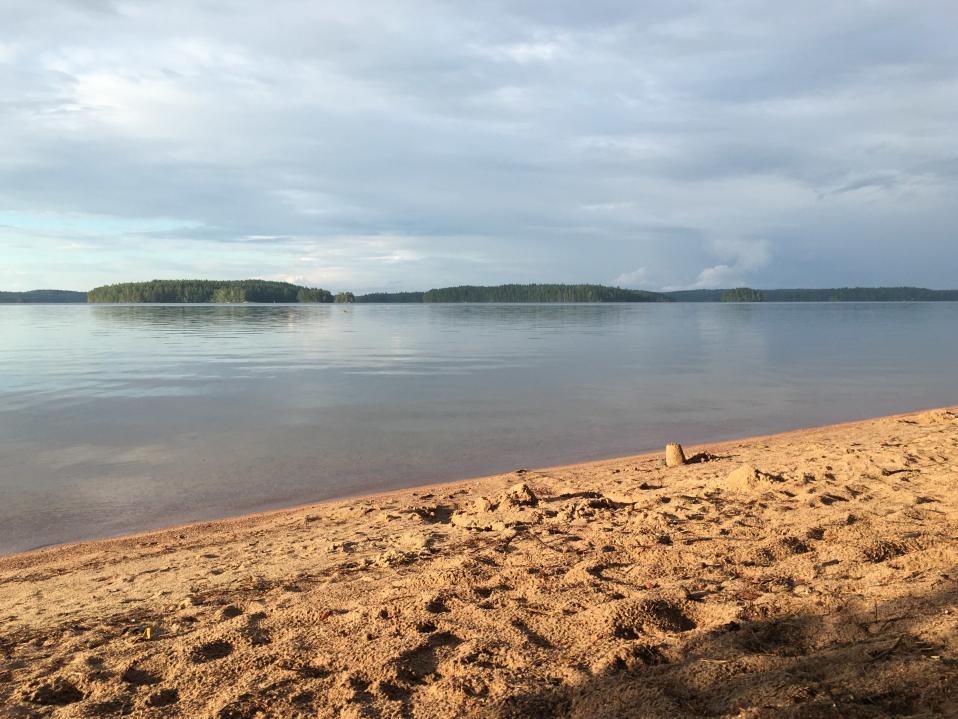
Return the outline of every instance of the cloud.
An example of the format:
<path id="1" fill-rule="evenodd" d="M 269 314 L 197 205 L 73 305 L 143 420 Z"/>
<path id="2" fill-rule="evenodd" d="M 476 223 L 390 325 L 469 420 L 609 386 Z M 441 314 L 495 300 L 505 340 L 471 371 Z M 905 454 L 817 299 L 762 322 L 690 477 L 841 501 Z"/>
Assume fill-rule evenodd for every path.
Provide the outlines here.
<path id="1" fill-rule="evenodd" d="M 739 268 L 723 264 L 719 264 L 702 270 L 694 283 L 681 289 L 708 289 L 737 287 L 743 285 L 742 272 Z"/>
<path id="2" fill-rule="evenodd" d="M 736 287 L 747 284 L 747 278 L 753 273 L 767 266 L 772 258 L 768 241 L 764 239 L 725 238 L 712 240 L 708 243 L 710 251 L 726 261 L 702 269 L 691 284 L 671 287 L 670 289 L 710 289 Z"/>
<path id="3" fill-rule="evenodd" d="M 640 288 L 646 285 L 649 281 L 649 273 L 646 267 L 641 267 L 634 270 L 619 275 L 612 280 L 612 285 L 628 288 Z"/>
<path id="4" fill-rule="evenodd" d="M 769 287 L 786 284 L 954 283 L 946 269 L 958 263 L 958 245 L 948 231 L 958 220 L 953 198 L 958 190 L 958 49 L 949 31 L 958 18 L 955 3 L 928 1 L 921 10 L 893 0 L 766 7 L 755 3 L 502 2 L 451 4 L 425 0 L 352 4 L 289 2 L 279 8 L 238 0 L 226 15 L 208 3 L 174 0 L 162 4 L 69 0 L 52 3 L 1 2 L 4 20 L 0 30 L 0 211 L 28 217 L 87 218 L 70 226 L 32 227 L 7 222 L 0 235 L 0 264 L 22 285 L 85 289 L 96 283 L 167 274 L 294 276 L 351 288 L 421 288 L 442 284 L 526 281 L 616 282 L 665 287 L 741 282 Z M 79 260 L 59 261 L 68 243 L 85 247 Z"/>

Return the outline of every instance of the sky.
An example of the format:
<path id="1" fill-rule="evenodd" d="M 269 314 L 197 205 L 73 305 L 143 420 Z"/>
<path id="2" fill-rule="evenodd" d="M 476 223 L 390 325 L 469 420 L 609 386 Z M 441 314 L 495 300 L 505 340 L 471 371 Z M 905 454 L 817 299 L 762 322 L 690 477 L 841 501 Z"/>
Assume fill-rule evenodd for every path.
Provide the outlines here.
<path id="1" fill-rule="evenodd" d="M 325 2 L 290 0 L 0 0 L 0 289 L 87 289 L 100 284 L 157 278 L 274 279 L 356 292 L 521 282 L 592 282 L 647 289 L 885 285 L 958 286 L 958 3 L 897 0 L 776 2 L 645 2 L 606 0 L 439 2 L 424 0 Z"/>

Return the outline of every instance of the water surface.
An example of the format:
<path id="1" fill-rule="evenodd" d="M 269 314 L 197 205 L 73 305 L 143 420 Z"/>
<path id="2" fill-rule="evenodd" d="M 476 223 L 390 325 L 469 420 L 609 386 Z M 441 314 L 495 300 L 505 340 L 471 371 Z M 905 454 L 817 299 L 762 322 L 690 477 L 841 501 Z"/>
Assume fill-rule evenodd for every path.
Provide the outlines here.
<path id="1" fill-rule="evenodd" d="M 0 305 L 0 553 L 351 494 L 516 469 L 635 453 L 675 440 L 693 443 L 958 403 L 958 303 L 842 304 L 364 305 Z"/>

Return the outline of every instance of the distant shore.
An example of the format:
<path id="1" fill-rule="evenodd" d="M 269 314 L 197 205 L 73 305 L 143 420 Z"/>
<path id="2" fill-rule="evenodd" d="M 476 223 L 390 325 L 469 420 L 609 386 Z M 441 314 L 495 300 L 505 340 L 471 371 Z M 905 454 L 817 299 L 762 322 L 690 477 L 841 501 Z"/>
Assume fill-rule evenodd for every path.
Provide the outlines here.
<path id="1" fill-rule="evenodd" d="M 162 303 L 200 304 L 343 303 L 378 304 L 531 303 L 623 303 L 674 302 L 717 303 L 844 302 L 905 302 L 958 301 L 958 290 L 942 290 L 908 286 L 890 287 L 869 287 L 758 289 L 746 287 L 665 291 L 650 291 L 591 284 L 517 284 L 486 286 L 453 286 L 422 291 L 378 292 L 356 295 L 348 290 L 334 294 L 328 290 L 277 282 L 257 280 L 221 281 L 186 279 L 123 283 L 94 288 L 87 293 L 59 290 L 37 290 L 25 292 L 0 292 L 0 304 L 103 303 L 145 304 Z"/>
<path id="2" fill-rule="evenodd" d="M 1 704 L 15 715 L 85 716 L 116 712 L 148 716 L 397 716 L 623 716 L 641 707 L 644 717 L 732 716 L 752 706 L 756 716 L 808 716 L 827 709 L 849 717 L 872 711 L 937 714 L 958 703 L 958 617 L 953 611 L 958 550 L 958 407 L 685 448 L 693 463 L 667 469 L 660 453 L 513 473 L 311 505 L 106 540 L 65 545 L 0 558 Z"/>

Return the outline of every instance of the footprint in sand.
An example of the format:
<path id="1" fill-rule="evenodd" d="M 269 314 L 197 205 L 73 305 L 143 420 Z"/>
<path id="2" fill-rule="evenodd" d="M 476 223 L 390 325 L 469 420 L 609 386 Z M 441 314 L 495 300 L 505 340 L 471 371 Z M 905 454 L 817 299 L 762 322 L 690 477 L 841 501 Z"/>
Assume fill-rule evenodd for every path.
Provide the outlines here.
<path id="1" fill-rule="evenodd" d="M 170 706 L 177 703 L 179 700 L 178 690 L 174 689 L 162 689 L 149 696 L 146 702 L 147 706 L 154 707 L 163 707 Z"/>
<path id="2" fill-rule="evenodd" d="M 159 683 L 160 677 L 150 672 L 139 667 L 135 664 L 131 664 L 123 673 L 121 676 L 122 681 L 133 686 L 144 686 L 153 685 Z"/>
<path id="3" fill-rule="evenodd" d="M 901 556 L 908 551 L 908 547 L 904 543 L 886 540 L 881 540 L 865 548 L 863 554 L 868 561 L 874 563 L 880 563 L 896 557 Z"/>
<path id="4" fill-rule="evenodd" d="M 697 626 L 681 604 L 663 599 L 647 599 L 639 602 L 627 601 L 619 603 L 614 609 L 610 618 L 610 628 L 613 636 L 622 639 L 636 639 L 650 629 L 668 633 L 682 633 L 693 629 Z"/>
<path id="5" fill-rule="evenodd" d="M 267 709 L 265 705 L 260 703 L 252 694 L 247 693 L 238 697 L 235 701 L 231 702 L 222 708 L 216 715 L 217 719 L 253 719 L 266 715 Z"/>
<path id="6" fill-rule="evenodd" d="M 224 658 L 233 653 L 233 645 L 229 642 L 220 640 L 205 643 L 194 648 L 190 654 L 190 660 L 194 663 L 204 663 Z"/>
<path id="7" fill-rule="evenodd" d="M 259 625 L 267 616 L 265 612 L 255 612 L 248 617 L 247 626 L 244 631 L 245 636 L 252 646 L 265 646 L 271 644 L 272 640 L 270 632 L 266 629 Z"/>
<path id="8" fill-rule="evenodd" d="M 425 683 L 428 677 L 432 675 L 437 671 L 440 661 L 440 652 L 445 649 L 454 648 L 463 642 L 460 638 L 449 632 L 441 632 L 430 636 L 425 643 L 414 649 L 402 653 L 395 660 L 397 675 L 402 681 L 412 684 Z"/>
<path id="9" fill-rule="evenodd" d="M 83 700 L 84 694 L 73 683 L 61 677 L 57 677 L 27 691 L 24 697 L 28 702 L 45 706 L 65 706 Z"/>
<path id="10" fill-rule="evenodd" d="M 427 601 L 424 608 L 427 612 L 435 614 L 446 613 L 450 611 L 446 604 L 445 600 L 441 597 L 434 597 Z"/>
<path id="11" fill-rule="evenodd" d="M 224 606 L 220 613 L 220 617 L 224 620 L 228 620 L 242 615 L 243 611 L 240 607 L 232 604 Z"/>

